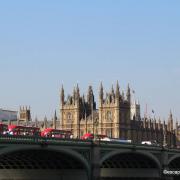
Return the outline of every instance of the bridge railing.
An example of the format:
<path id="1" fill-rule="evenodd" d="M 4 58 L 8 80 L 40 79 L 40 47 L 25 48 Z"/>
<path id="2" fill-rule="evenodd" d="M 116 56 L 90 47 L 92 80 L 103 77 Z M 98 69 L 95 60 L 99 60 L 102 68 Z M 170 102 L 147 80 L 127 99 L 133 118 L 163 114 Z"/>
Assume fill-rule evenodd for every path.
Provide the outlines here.
<path id="1" fill-rule="evenodd" d="M 50 138 L 35 136 L 23 136 L 25 135 L 20 136 L 4 135 L 0 135 L 0 143 L 10 143 L 15 144 L 13 143 L 19 144 L 17 143 L 24 144 L 41 144 L 45 145 L 48 144 L 46 145 L 50 144 L 53 145 L 67 143 L 65 144 L 70 143 L 72 144 L 70 145 L 75 145 L 79 144 L 84 145 L 91 145 L 92 141 L 88 140 L 84 141 L 85 140 L 75 139 L 70 139 L 54 138 Z"/>

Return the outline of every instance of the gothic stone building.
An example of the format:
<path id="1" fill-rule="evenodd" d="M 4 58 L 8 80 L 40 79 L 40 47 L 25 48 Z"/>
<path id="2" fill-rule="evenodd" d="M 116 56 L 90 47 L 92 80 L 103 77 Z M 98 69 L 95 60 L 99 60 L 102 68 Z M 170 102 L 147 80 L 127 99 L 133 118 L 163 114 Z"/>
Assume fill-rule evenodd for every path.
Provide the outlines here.
<path id="1" fill-rule="evenodd" d="M 99 91 L 99 107 L 100 108 L 96 109 L 96 104 L 92 87 L 90 85 L 88 89 L 87 97 L 80 95 L 80 91 L 78 85 L 74 89 L 72 95 L 69 95 L 65 100 L 64 87 L 61 88 L 60 99 L 60 129 L 65 130 L 70 130 L 75 137 L 81 137 L 84 133 L 89 133 L 107 135 L 108 137 L 113 138 L 129 139 L 136 143 L 140 143 L 142 141 L 152 141 L 156 140 L 160 145 L 166 143 L 170 146 L 174 146 L 176 141 L 176 132 L 173 126 L 173 120 L 171 112 L 167 124 L 159 119 L 158 120 L 145 117 L 143 118 L 140 117 L 140 107 L 139 103 L 133 102 L 132 104 L 131 95 L 131 90 L 128 84 L 127 90 L 125 96 L 124 92 L 120 92 L 118 81 L 115 89 L 112 87 L 110 92 L 105 95 L 102 83 L 101 83 Z"/>

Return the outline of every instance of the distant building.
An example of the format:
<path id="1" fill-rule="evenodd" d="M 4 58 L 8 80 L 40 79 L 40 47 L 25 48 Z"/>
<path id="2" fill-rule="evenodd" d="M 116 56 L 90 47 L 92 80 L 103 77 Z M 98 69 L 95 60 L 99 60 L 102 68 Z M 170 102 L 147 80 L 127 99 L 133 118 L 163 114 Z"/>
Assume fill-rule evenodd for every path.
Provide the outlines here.
<path id="1" fill-rule="evenodd" d="M 18 112 L 17 111 L 13 111 L 9 110 L 0 109 L 0 121 L 12 121 L 10 120 L 15 121 L 17 121 L 18 118 L 17 117 Z"/>

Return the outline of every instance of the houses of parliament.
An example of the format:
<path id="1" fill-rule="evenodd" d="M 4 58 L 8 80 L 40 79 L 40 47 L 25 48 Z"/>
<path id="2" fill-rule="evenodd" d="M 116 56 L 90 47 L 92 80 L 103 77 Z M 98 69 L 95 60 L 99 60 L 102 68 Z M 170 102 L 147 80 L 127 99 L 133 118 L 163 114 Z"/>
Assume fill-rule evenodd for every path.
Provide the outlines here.
<path id="1" fill-rule="evenodd" d="M 112 87 L 110 91 L 105 94 L 102 82 L 99 89 L 98 108 L 96 108 L 96 104 L 93 91 L 92 86 L 89 86 L 87 96 L 81 95 L 78 85 L 74 89 L 72 95 L 68 95 L 66 99 L 63 86 L 61 89 L 60 96 L 60 129 L 65 130 L 70 130 L 75 137 L 81 137 L 83 134 L 88 133 L 99 134 L 106 135 L 111 138 L 116 138 L 132 140 L 132 142 L 136 143 L 140 143 L 143 141 L 156 141 L 157 143 L 162 145 L 166 143 L 170 147 L 175 145 L 178 135 L 178 123 L 173 124 L 173 117 L 170 111 L 167 124 L 159 119 L 144 117 L 142 118 L 140 114 L 140 105 L 136 101 L 132 102 L 132 95 L 130 87 L 128 85 L 126 93 L 120 91 L 119 83 L 117 82 L 115 89 Z"/>
<path id="2" fill-rule="evenodd" d="M 130 140 L 134 143 L 140 143 L 143 141 L 155 141 L 161 145 L 167 145 L 170 147 L 177 145 L 180 141 L 180 127 L 177 122 L 174 125 L 173 118 L 171 111 L 166 122 L 159 119 L 147 117 L 148 116 L 141 117 L 140 112 L 140 104 L 132 100 L 132 91 L 128 85 L 126 92 L 120 91 L 119 83 L 117 81 L 115 88 L 112 87 L 109 92 L 105 92 L 102 82 L 100 85 L 99 90 L 98 104 L 98 108 L 96 107 L 96 103 L 92 86 L 89 86 L 86 96 L 80 94 L 80 90 L 78 85 L 74 88 L 71 95 L 66 96 L 63 86 L 60 91 L 60 106 L 59 110 L 60 114 L 60 118 L 57 118 L 56 113 L 52 119 L 48 121 L 46 117 L 40 121 L 36 118 L 33 122 L 31 119 L 31 115 L 30 108 L 24 107 L 20 107 L 19 114 L 19 118 L 15 121 L 8 121 L 8 123 L 22 125 L 35 126 L 44 129 L 49 127 L 57 129 L 72 131 L 74 138 L 79 138 L 86 133 L 90 133 L 97 134 L 106 135 L 111 138 L 118 138 L 126 140 Z"/>

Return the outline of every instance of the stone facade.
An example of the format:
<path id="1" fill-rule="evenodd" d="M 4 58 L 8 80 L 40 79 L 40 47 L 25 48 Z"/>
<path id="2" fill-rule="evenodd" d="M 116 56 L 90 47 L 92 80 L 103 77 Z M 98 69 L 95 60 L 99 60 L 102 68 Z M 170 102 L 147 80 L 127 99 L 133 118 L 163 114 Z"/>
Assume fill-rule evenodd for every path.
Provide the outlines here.
<path id="1" fill-rule="evenodd" d="M 176 131 L 173 127 L 173 120 L 172 113 L 170 113 L 167 125 L 164 120 L 162 123 L 161 120 L 153 119 L 145 117 L 143 119 L 140 115 L 140 105 L 136 101 L 132 102 L 131 90 L 128 84 L 126 94 L 121 90 L 117 81 L 115 89 L 112 87 L 109 93 L 104 94 L 104 90 L 102 82 L 99 89 L 99 107 L 100 108 L 96 109 L 96 104 L 93 91 L 92 86 L 89 86 L 86 99 L 84 95 L 80 96 L 80 91 L 78 85 L 74 88 L 72 95 L 68 95 L 65 99 L 64 87 L 61 88 L 60 97 L 60 129 L 65 130 L 69 130 L 73 132 L 74 137 L 80 137 L 86 133 L 101 134 L 106 135 L 111 138 L 131 139 L 135 143 L 139 143 L 142 141 L 156 141 L 160 144 L 166 143 L 170 146 L 174 146 L 176 139 Z"/>

